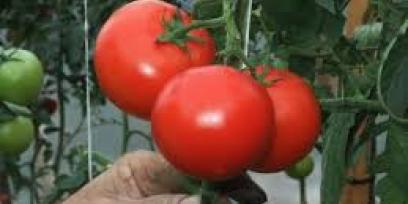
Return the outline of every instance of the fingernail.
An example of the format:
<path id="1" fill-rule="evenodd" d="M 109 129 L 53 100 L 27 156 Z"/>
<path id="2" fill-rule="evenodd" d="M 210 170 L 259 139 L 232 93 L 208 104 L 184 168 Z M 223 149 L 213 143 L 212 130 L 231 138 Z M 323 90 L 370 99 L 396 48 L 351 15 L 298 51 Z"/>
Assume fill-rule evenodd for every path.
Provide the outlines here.
<path id="1" fill-rule="evenodd" d="M 200 197 L 196 196 L 190 196 L 192 197 L 187 197 L 187 198 L 182 200 L 180 204 L 200 204 L 201 202 L 201 201 Z"/>

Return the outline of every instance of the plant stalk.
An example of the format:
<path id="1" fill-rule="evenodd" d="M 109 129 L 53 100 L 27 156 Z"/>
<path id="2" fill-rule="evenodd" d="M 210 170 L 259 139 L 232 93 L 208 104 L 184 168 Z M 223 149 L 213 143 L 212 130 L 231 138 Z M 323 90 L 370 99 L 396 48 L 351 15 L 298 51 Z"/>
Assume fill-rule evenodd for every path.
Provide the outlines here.
<path id="1" fill-rule="evenodd" d="M 149 144 L 149 146 L 150 150 L 154 150 L 155 149 L 153 140 L 151 136 L 139 130 L 131 130 L 128 132 L 129 136 L 131 136 L 135 134 L 136 134 L 146 140 Z"/>
<path id="2" fill-rule="evenodd" d="M 170 42 L 175 39 L 180 38 L 180 36 L 184 36 L 186 35 L 191 31 L 195 29 L 202 28 L 212 28 L 221 27 L 225 25 L 225 18 L 223 17 L 219 17 L 217 18 L 205 20 L 195 20 L 190 24 L 170 32 L 162 35 L 158 38 L 158 42 Z"/>
<path id="3" fill-rule="evenodd" d="M 124 112 L 122 112 L 122 117 L 123 123 L 122 128 L 123 133 L 122 148 L 121 153 L 124 154 L 127 152 L 128 146 L 129 141 L 131 136 L 129 129 L 129 119 L 126 113 Z"/>
<path id="4" fill-rule="evenodd" d="M 385 112 L 384 108 L 381 106 L 380 102 L 372 100 L 361 99 L 349 98 L 337 98 L 335 99 L 320 99 L 320 103 L 323 109 L 329 110 L 336 109 L 347 110 L 351 111 L 359 109 L 360 110 L 364 110 L 372 112 Z"/>
<path id="5" fill-rule="evenodd" d="M 235 21 L 235 18 L 233 8 L 233 2 L 230 0 L 223 0 L 223 15 L 225 19 L 226 24 L 225 26 L 226 34 L 226 38 L 225 47 L 223 53 L 225 55 L 224 59 L 224 63 L 227 64 L 231 63 L 230 61 L 230 57 L 233 56 L 237 56 L 237 53 L 242 53 L 242 55 L 237 57 L 241 57 L 243 55 L 242 50 L 242 45 L 241 34 Z M 240 64 L 238 63 L 240 62 L 236 62 L 235 66 Z"/>
<path id="6" fill-rule="evenodd" d="M 300 179 L 299 180 L 300 197 L 300 204 L 307 204 L 307 198 L 306 189 L 306 185 L 305 178 L 302 178 Z"/>
<path id="7" fill-rule="evenodd" d="M 6 168 L 5 160 L 3 158 L 1 154 L 0 156 L 0 203 L 3 204 L 12 204 L 11 199 L 10 188 L 8 180 L 8 176 Z"/>
<path id="8" fill-rule="evenodd" d="M 216 192 L 211 188 L 211 183 L 207 181 L 203 180 L 202 179 L 201 184 L 200 192 L 202 203 L 207 204 L 217 204 L 218 196 Z"/>
<path id="9" fill-rule="evenodd" d="M 30 192 L 31 190 L 30 197 L 30 203 L 33 204 L 36 202 L 38 203 L 39 201 L 36 185 L 36 163 L 40 152 L 42 147 L 42 144 L 40 140 L 39 133 L 39 127 L 38 129 L 39 124 L 37 120 L 34 117 L 34 125 L 35 129 L 34 140 L 34 152 L 31 160 L 30 167 L 30 173 L 31 179 Z"/>
<path id="10" fill-rule="evenodd" d="M 57 93 L 59 109 L 59 120 L 60 122 L 58 134 L 58 142 L 57 151 L 54 164 L 54 170 L 56 175 L 58 175 L 60 167 L 61 160 L 63 155 L 65 134 L 65 104 L 64 100 L 63 79 L 64 76 L 63 71 L 64 61 L 63 63 L 64 57 L 64 46 L 63 44 L 64 34 L 62 30 L 62 25 L 59 29 L 59 60 L 57 70 Z M 57 9 L 58 11 L 62 11 L 62 1 L 60 0 L 57 4 Z M 61 14 L 63 13 L 59 12 L 59 16 L 58 16 L 60 24 L 63 25 Z"/>

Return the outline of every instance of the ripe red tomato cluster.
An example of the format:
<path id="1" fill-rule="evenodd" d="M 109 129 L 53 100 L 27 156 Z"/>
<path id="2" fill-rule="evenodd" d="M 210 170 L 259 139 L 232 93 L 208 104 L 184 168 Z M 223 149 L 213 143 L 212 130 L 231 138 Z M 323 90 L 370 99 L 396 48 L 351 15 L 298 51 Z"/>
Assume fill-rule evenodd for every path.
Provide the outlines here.
<path id="1" fill-rule="evenodd" d="M 97 40 L 95 54 L 96 73 L 100 84 L 107 97 L 121 109 L 138 117 L 151 120 L 154 139 L 161 152 L 175 167 L 191 176 L 209 180 L 222 180 L 237 176 L 249 169 L 261 172 L 274 172 L 287 168 L 303 157 L 311 150 L 320 130 L 320 108 L 312 90 L 302 78 L 290 72 L 273 69 L 268 71 L 266 79 L 272 82 L 271 87 L 264 87 L 248 75 L 228 66 L 213 65 L 216 53 L 214 42 L 207 30 L 201 29 L 192 30 L 189 34 L 202 40 L 197 41 L 186 41 L 183 48 L 169 42 L 158 42 L 158 38 L 166 31 L 166 25 L 177 15 L 177 9 L 173 5 L 157 0 L 139 0 L 127 4 L 114 13 L 102 28 Z M 191 24 L 191 19 L 186 12 L 181 11 L 183 25 Z M 266 71 L 263 67 L 259 67 L 258 72 Z"/>

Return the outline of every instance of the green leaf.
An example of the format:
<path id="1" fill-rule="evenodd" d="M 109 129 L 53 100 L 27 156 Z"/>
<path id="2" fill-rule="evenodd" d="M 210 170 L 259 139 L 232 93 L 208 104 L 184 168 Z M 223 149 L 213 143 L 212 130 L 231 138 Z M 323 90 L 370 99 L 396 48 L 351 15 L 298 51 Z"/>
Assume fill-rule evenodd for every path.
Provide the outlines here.
<path id="1" fill-rule="evenodd" d="M 299 56 L 291 56 L 289 59 L 289 66 L 291 71 L 293 71 L 298 74 L 311 81 L 314 79 L 316 71 L 316 61 L 314 58 Z"/>
<path id="2" fill-rule="evenodd" d="M 408 68 L 408 59 L 406 56 L 408 48 L 408 33 L 406 33 L 399 37 L 393 47 L 390 51 L 384 65 L 384 71 L 382 81 L 382 88 L 385 93 L 385 99 L 387 104 L 392 111 L 397 115 L 402 117 L 407 114 L 408 106 Z"/>
<path id="3" fill-rule="evenodd" d="M 374 162 L 371 166 L 372 172 L 375 173 L 385 173 L 389 168 L 389 161 L 386 159 L 388 159 L 386 155 L 382 154 L 382 155 L 377 156 Z"/>
<path id="4" fill-rule="evenodd" d="M 322 163 L 322 173 L 323 175 L 321 187 L 321 203 L 326 204 L 331 204 L 338 203 L 342 192 L 342 188 L 345 182 L 346 160 L 346 152 L 347 140 L 350 130 L 355 123 L 355 117 L 356 117 L 354 113 L 334 113 L 329 117 L 325 128 L 323 134 L 323 143 L 324 145 Z"/>
<path id="5" fill-rule="evenodd" d="M 405 1 L 395 1 L 383 0 L 379 0 L 379 6 L 378 4 L 379 9 L 379 13 L 382 18 L 384 23 L 382 41 L 383 46 L 386 46 L 394 37 L 398 32 L 400 27 L 405 20 L 407 12 L 408 12 L 407 2 Z"/>
<path id="6" fill-rule="evenodd" d="M 196 0 L 194 3 L 193 8 L 193 12 L 192 10 L 193 16 L 197 19 L 209 19 L 214 18 L 221 17 L 223 13 L 222 12 L 222 0 Z"/>
<path id="7" fill-rule="evenodd" d="M 376 192 L 379 196 L 381 200 L 381 204 L 408 204 L 408 197 L 401 192 L 399 188 L 387 177 L 382 179 L 378 182 Z"/>
<path id="8" fill-rule="evenodd" d="M 389 130 L 387 139 L 386 144 L 386 148 L 384 152 L 379 158 L 375 166 L 376 170 L 380 169 L 386 173 L 386 177 L 383 178 L 379 183 L 376 190 L 382 201 L 382 203 L 389 203 L 393 204 L 408 203 L 408 186 L 406 182 L 406 178 L 408 178 L 408 128 L 401 126 L 397 124 L 393 124 Z"/>
<path id="9" fill-rule="evenodd" d="M 56 187 L 61 191 L 71 191 L 76 190 L 82 186 L 87 180 L 86 174 L 85 176 L 82 171 L 77 173 L 79 174 L 75 175 L 68 176 L 66 175 L 61 175 L 56 181 Z"/>
<path id="10" fill-rule="evenodd" d="M 308 55 L 312 55 L 320 50 L 326 50 L 334 45 L 342 35 L 345 19 L 343 15 L 335 14 L 328 9 L 313 0 L 291 0 L 289 1 L 263 1 L 263 17 L 268 23 L 269 29 L 278 31 L 281 35 L 282 41 L 285 45 L 290 47 L 289 52 L 293 54 Z"/>

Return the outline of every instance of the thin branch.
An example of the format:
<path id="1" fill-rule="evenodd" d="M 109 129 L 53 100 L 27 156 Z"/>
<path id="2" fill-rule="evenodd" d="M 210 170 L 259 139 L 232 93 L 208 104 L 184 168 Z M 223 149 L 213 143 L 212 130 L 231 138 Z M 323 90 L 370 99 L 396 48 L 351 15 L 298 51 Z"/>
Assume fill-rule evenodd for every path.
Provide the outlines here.
<path id="1" fill-rule="evenodd" d="M 59 16 L 59 25 L 60 23 L 59 32 L 59 60 L 57 70 L 57 91 L 59 106 L 59 122 L 60 122 L 58 135 L 58 139 L 57 154 L 55 158 L 54 166 L 54 170 L 57 175 L 58 175 L 59 170 L 61 161 L 63 154 L 64 149 L 65 129 L 65 103 L 64 99 L 63 80 L 64 52 L 64 47 L 63 43 L 64 35 L 62 28 L 63 23 L 62 20 L 62 16 L 61 18 L 62 13 L 60 12 L 58 18 Z M 62 12 L 62 5 L 61 1 L 58 1 L 58 6 L 57 10 Z"/>
<path id="2" fill-rule="evenodd" d="M 126 113 L 124 111 L 122 114 L 123 124 L 122 128 L 123 133 L 122 142 L 122 148 L 121 153 L 123 154 L 127 152 L 129 140 L 131 136 L 132 135 L 128 134 L 129 132 L 129 119 Z"/>
<path id="3" fill-rule="evenodd" d="M 31 182 L 30 191 L 31 191 L 30 196 L 30 203 L 32 204 L 36 203 L 39 203 L 39 197 L 37 191 L 36 182 L 36 163 L 43 144 L 40 140 L 40 135 L 38 127 L 39 125 L 38 121 L 35 118 L 34 121 L 35 132 L 34 137 L 34 151 L 30 164 L 30 173 L 31 179 L 30 184 Z"/>
<path id="4" fill-rule="evenodd" d="M 299 180 L 300 197 L 300 204 L 307 204 L 307 200 L 306 185 L 306 180 L 305 178 L 302 178 L 300 179 Z"/>
<path id="5" fill-rule="evenodd" d="M 154 150 L 154 145 L 152 137 L 146 133 L 143 132 L 139 130 L 132 130 L 128 132 L 129 136 L 132 135 L 136 134 L 140 136 L 146 140 L 149 144 L 150 149 L 153 150 Z"/>
<path id="6" fill-rule="evenodd" d="M 378 101 L 362 99 L 348 98 L 337 98 L 335 99 L 320 99 L 320 103 L 322 107 L 322 109 L 327 110 L 332 110 L 336 109 L 346 111 L 353 112 L 357 110 L 365 110 L 371 112 L 386 112 Z"/>

